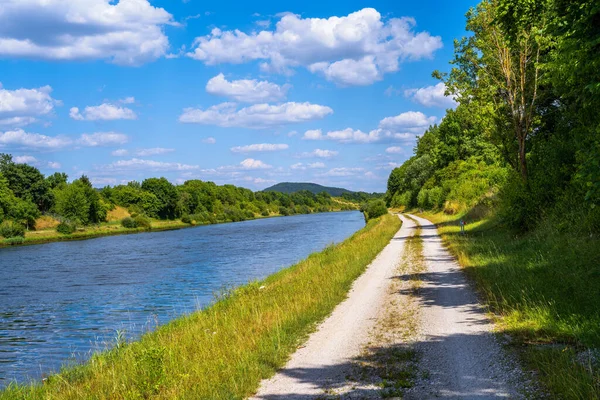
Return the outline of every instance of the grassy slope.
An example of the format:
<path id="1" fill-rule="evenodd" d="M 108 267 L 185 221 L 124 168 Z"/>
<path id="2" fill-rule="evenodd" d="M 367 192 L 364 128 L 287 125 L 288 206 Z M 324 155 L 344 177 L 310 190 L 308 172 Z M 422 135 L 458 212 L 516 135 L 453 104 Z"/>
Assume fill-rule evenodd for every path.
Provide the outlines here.
<path id="1" fill-rule="evenodd" d="M 86 365 L 68 369 L 57 375 L 50 377 L 44 385 L 14 386 L 0 393 L 0 399 L 44 398 L 57 399 L 120 398 L 239 399 L 251 394 L 256 390 L 261 379 L 272 375 L 278 367 L 282 366 L 301 340 L 344 299 L 352 283 L 389 241 L 401 225 L 397 216 L 387 215 L 379 219 L 370 221 L 367 226 L 342 243 L 328 248 L 259 282 L 254 282 L 230 292 L 213 305 L 204 310 L 176 320 L 143 337 L 137 342 L 120 346 L 108 352 L 94 356 Z"/>
<path id="2" fill-rule="evenodd" d="M 472 222 L 467 217 L 466 236 L 459 235 L 459 217 L 428 213 L 422 215 L 438 224 L 443 239 L 468 274 L 474 281 L 496 318 L 499 331 L 512 335 L 517 349 L 531 367 L 539 372 L 539 377 L 555 398 L 600 399 L 600 358 L 595 362 L 587 356 L 586 349 L 600 349 L 600 242 L 597 237 L 575 236 L 559 232 L 551 226 L 543 227 L 527 235 L 517 236 L 499 225 L 492 217 Z"/>

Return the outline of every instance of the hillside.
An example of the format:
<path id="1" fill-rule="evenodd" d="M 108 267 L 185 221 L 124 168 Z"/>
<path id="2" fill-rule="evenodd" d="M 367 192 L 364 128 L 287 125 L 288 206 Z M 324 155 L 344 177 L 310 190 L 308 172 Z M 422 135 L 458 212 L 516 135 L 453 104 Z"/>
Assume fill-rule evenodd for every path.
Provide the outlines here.
<path id="1" fill-rule="evenodd" d="M 264 189 L 264 191 L 272 191 L 284 193 L 289 194 L 303 190 L 307 190 L 315 194 L 320 193 L 324 191 L 335 197 L 341 197 L 345 193 L 354 193 L 354 192 L 341 188 L 323 186 L 318 184 L 312 183 L 281 182 L 268 188 Z"/>

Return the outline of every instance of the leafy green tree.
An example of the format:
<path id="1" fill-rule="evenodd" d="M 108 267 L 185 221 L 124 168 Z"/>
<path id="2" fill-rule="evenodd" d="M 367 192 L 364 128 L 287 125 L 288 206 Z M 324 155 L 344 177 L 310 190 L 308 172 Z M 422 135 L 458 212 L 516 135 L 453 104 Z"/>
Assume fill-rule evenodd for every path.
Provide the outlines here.
<path id="1" fill-rule="evenodd" d="M 27 164 L 18 164 L 13 162 L 11 154 L 0 154 L 0 171 L 8 181 L 9 187 L 18 198 L 32 201 L 42 211 L 47 211 L 52 205 L 54 200 L 49 186 L 45 179 L 43 174 L 36 168 Z"/>
<path id="2" fill-rule="evenodd" d="M 66 173 L 56 172 L 55 173 L 46 177 L 46 181 L 50 189 L 54 189 L 59 186 L 62 185 L 66 184 L 68 179 L 68 175 Z"/>
<path id="3" fill-rule="evenodd" d="M 160 178 L 149 178 L 143 181 L 141 187 L 143 190 L 155 195 L 159 202 L 158 217 L 164 219 L 171 219 L 176 217 L 176 213 L 178 197 L 177 191 L 174 185 L 169 182 L 166 178 L 162 177 Z"/>
<path id="4" fill-rule="evenodd" d="M 17 199 L 16 203 L 13 206 L 10 213 L 14 220 L 25 225 L 28 230 L 32 227 L 35 227 L 35 220 L 40 217 L 41 213 L 35 204 L 28 200 Z"/>
<path id="5" fill-rule="evenodd" d="M 62 186 L 54 190 L 56 200 L 54 208 L 56 213 L 67 219 L 77 223 L 87 224 L 89 220 L 90 203 L 86 194 L 86 187 L 80 182 L 74 182 L 70 184 Z"/>

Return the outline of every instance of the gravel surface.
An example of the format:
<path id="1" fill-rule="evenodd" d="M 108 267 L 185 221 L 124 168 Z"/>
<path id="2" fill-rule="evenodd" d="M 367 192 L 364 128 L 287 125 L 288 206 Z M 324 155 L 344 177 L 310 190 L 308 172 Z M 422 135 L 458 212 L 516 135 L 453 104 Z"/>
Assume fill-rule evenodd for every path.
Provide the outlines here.
<path id="1" fill-rule="evenodd" d="M 434 224 L 422 218 L 410 216 L 420 224 L 426 270 L 418 274 L 421 284 L 414 298 L 418 305 L 414 323 L 418 326 L 416 336 L 405 343 L 418 354 L 418 376 L 412 388 L 403 389 L 403 398 L 412 399 L 446 398 L 459 399 L 525 398 L 524 393 L 536 391 L 511 355 L 505 352 L 493 333 L 493 326 L 457 263 L 443 246 Z M 389 307 L 390 293 L 394 291 L 393 279 L 407 280 L 409 276 L 397 276 L 400 261 L 404 252 L 405 240 L 415 233 L 417 225 L 411 220 L 401 216 L 403 223 L 402 228 L 362 275 L 355 282 L 348 296 L 318 328 L 275 376 L 262 382 L 258 392 L 252 399 L 289 399 L 366 398 L 381 397 L 381 387 L 374 385 L 362 385 L 352 378 L 354 368 L 366 349 L 378 343 L 373 334 L 381 323 L 385 308 Z M 400 301 L 396 307 L 409 308 L 408 303 Z"/>
<path id="2" fill-rule="evenodd" d="M 285 367 L 270 379 L 263 381 L 258 392 L 253 399 L 311 399 L 324 396 L 346 385 L 346 377 L 353 369 L 353 360 L 358 357 L 369 339 L 369 334 L 375 323 L 379 311 L 383 306 L 387 293 L 387 289 L 390 284 L 402 255 L 406 235 L 411 234 L 412 226 L 404 224 L 392 240 L 368 267 L 366 271 L 355 281 L 347 299 L 338 305 L 330 316 L 314 332 L 304 346 L 295 352 Z"/>
<path id="3" fill-rule="evenodd" d="M 428 271 L 422 277 L 423 284 L 420 290 L 421 314 L 421 338 L 416 345 L 421 361 L 420 369 L 427 372 L 427 378 L 419 381 L 416 386 L 405 394 L 406 399 L 441 398 L 479 399 L 492 398 L 523 398 L 524 384 L 524 376 L 517 364 L 503 349 L 493 333 L 493 326 L 457 263 L 443 246 L 435 225 L 425 219 L 410 215 L 420 224 L 424 255 Z"/>

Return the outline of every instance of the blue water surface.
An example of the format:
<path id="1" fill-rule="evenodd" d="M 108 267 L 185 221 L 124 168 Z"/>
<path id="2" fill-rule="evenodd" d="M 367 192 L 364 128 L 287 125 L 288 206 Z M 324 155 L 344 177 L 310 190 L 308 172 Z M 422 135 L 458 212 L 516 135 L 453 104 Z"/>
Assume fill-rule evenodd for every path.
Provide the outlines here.
<path id="1" fill-rule="evenodd" d="M 0 387 L 12 381 L 25 382 L 31 379 L 38 379 L 68 363 L 84 360 L 94 351 L 105 349 L 114 343 L 118 331 L 124 331 L 129 339 L 179 316 L 204 307 L 214 299 L 214 294 L 224 288 L 243 284 L 251 280 L 262 278 L 298 261 L 330 244 L 342 241 L 364 225 L 362 213 L 348 212 L 302 215 L 196 227 L 182 230 L 104 237 L 96 239 L 0 249 Z"/>

